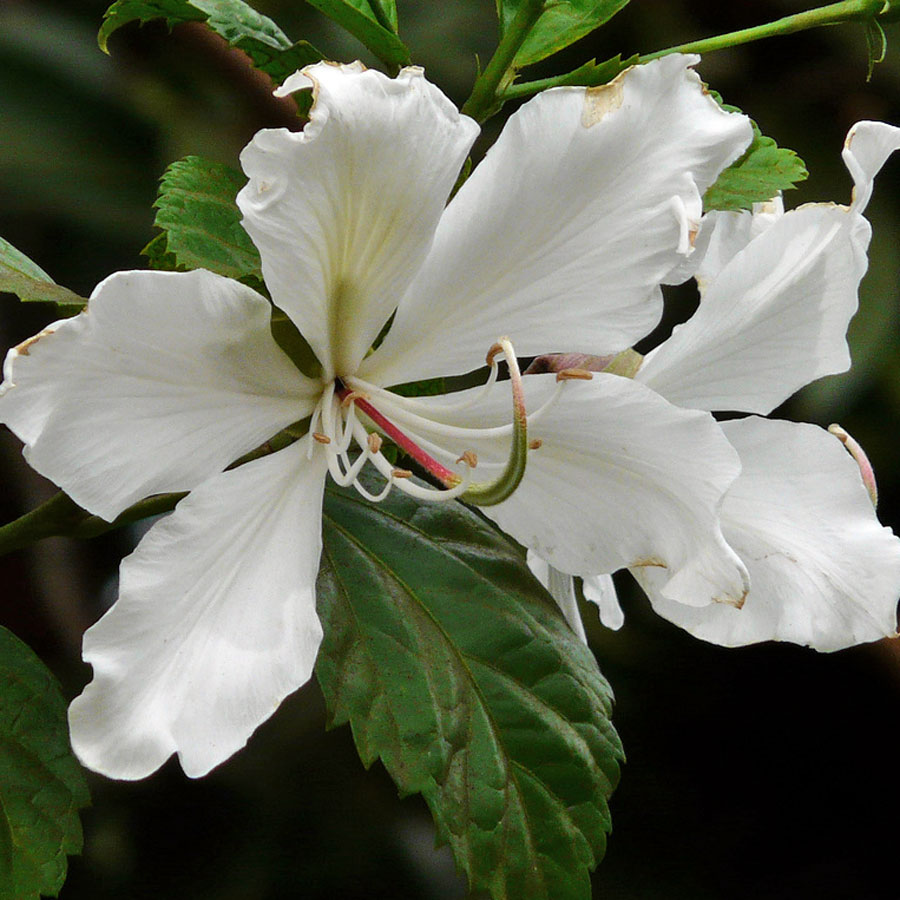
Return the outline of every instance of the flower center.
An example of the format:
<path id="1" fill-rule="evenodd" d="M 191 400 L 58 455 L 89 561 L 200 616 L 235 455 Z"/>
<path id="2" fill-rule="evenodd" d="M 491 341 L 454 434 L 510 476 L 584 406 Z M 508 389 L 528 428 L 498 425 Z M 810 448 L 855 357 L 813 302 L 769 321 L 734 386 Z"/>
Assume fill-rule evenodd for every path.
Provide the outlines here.
<path id="1" fill-rule="evenodd" d="M 331 476 L 339 486 L 354 486 L 359 493 L 376 503 L 386 497 L 393 486 L 421 501 L 442 502 L 459 497 L 475 505 L 492 505 L 504 501 L 518 486 L 524 474 L 529 449 L 540 447 L 539 441 L 528 444 L 527 434 L 528 422 L 541 414 L 555 399 L 559 391 L 530 418 L 526 413 L 522 380 L 514 350 L 509 340 L 502 337 L 488 352 L 486 362 L 492 369 L 483 390 L 471 392 L 458 403 L 440 406 L 442 417 L 477 403 L 497 383 L 499 358 L 505 358 L 509 369 L 512 404 L 511 422 L 495 428 L 463 428 L 435 420 L 415 411 L 416 400 L 404 398 L 350 375 L 328 383 L 312 416 L 310 430 L 315 441 L 324 447 Z M 478 460 L 472 445 L 474 438 L 509 436 L 509 450 L 506 464 L 496 478 L 482 482 L 472 479 Z M 386 438 L 438 484 L 436 488 L 412 481 L 413 472 L 393 465 L 381 450 Z M 387 480 L 381 491 L 374 494 L 362 484 L 359 477 L 368 462 Z M 416 432 L 431 434 L 435 441 L 416 436 Z M 559 381 L 564 381 L 567 375 L 560 373 Z"/>

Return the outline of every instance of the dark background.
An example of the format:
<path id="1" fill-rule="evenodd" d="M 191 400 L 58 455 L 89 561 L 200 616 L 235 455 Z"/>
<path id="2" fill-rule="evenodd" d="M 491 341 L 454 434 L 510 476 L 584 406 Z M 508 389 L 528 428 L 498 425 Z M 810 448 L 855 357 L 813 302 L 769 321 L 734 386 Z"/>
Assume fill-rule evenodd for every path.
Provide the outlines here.
<path id="1" fill-rule="evenodd" d="M 900 646 L 889 641 L 828 656 L 780 644 L 728 651 L 701 643 L 653 616 L 642 598 L 628 591 L 623 631 L 607 633 L 586 610 L 592 646 L 618 697 L 616 719 L 629 759 L 612 805 L 615 827 L 607 857 L 594 877 L 595 895 L 610 900 L 789 898 L 895 898 L 899 795 L 895 720 L 900 709 Z M 199 27 L 130 26 L 111 38 L 111 58 L 97 50 L 95 36 L 105 4 L 100 0 L 0 0 L 0 232 L 62 283 L 84 294 L 113 270 L 142 266 L 139 251 L 150 238 L 156 182 L 168 162 L 192 152 L 230 163 L 258 127 L 285 123 L 285 108 L 269 98 L 267 88 Z M 291 697 L 242 752 L 203 780 L 192 782 L 172 763 L 144 783 L 119 783 L 91 776 L 94 807 L 84 813 L 85 853 L 72 861 L 62 900 L 369 898 L 457 899 L 466 894 L 446 850 L 434 851 L 431 822 L 419 798 L 401 800 L 380 765 L 362 770 L 347 727 L 326 734 L 321 696 L 313 683 Z M 813 177 L 785 203 L 849 199 L 850 181 L 838 157 L 846 130 L 859 118 L 900 122 L 900 34 L 868 84 L 863 29 L 851 24 L 708 55 L 699 71 L 727 100 L 753 114 L 764 131 L 805 158 Z M 815 384 L 789 403 L 782 415 L 826 425 L 838 420 L 866 446 L 880 479 L 882 521 L 900 528 L 900 464 L 895 446 L 900 418 L 900 344 L 898 340 L 900 157 L 884 168 L 868 213 L 875 230 L 860 316 L 852 329 L 853 371 Z M 0 620 L 37 649 L 73 697 L 90 676 L 80 659 L 80 634 L 114 598 L 116 564 L 138 535 L 121 533 L 80 545 L 56 539 L 0 561 Z M 534 76 L 567 70 L 591 57 L 655 49 L 764 21 L 804 7 L 794 0 L 718 3 L 636 0 L 596 37 L 583 41 Z M 476 52 L 484 63 L 495 43 L 492 0 L 401 3 L 401 33 L 431 77 L 460 103 L 474 79 Z M 359 46 L 298 0 L 261 0 L 256 6 L 276 19 L 293 39 L 304 37 L 337 59 L 367 58 Z M 14 437 L 0 434 L 0 514 L 6 521 L 38 503 L 54 489 L 24 466 Z M 1 297 L 0 336 L 10 346 L 53 318 L 47 309 Z"/>

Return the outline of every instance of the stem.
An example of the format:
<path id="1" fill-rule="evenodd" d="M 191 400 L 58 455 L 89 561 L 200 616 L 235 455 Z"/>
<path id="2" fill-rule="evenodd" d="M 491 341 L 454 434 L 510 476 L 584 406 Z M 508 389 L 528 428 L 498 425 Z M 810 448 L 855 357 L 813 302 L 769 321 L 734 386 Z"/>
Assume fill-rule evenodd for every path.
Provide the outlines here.
<path id="1" fill-rule="evenodd" d="M 642 64 L 667 55 L 692 52 L 704 53 L 736 46 L 758 40 L 851 21 L 876 21 L 883 13 L 893 18 L 898 13 L 884 0 L 845 0 L 782 18 L 772 22 L 724 34 L 679 45 L 623 61 L 618 71 L 612 70 L 609 74 L 610 80 L 620 72 L 634 64 Z M 526 98 L 552 87 L 576 83 L 573 78 L 576 72 L 511 85 L 501 92 L 500 102 Z M 577 83 L 584 83 L 582 78 Z"/>
<path id="2" fill-rule="evenodd" d="M 694 41 L 639 57 L 642 63 L 674 53 L 705 52 L 723 49 L 770 37 L 789 34 L 814 28 L 837 24 L 845 21 L 875 19 L 886 7 L 884 0 L 845 0 L 839 2 L 781 18 L 772 22 L 705 39 Z"/>
<path id="3" fill-rule="evenodd" d="M 525 0 L 511 22 L 489 62 L 476 81 L 470 96 L 462 108 L 462 112 L 482 123 L 502 101 L 498 89 L 512 67 L 516 55 L 544 10 L 546 0 Z"/>
<path id="4" fill-rule="evenodd" d="M 131 506 L 112 522 L 91 514 L 79 506 L 61 490 L 47 501 L 28 513 L 0 528 L 0 556 L 28 546 L 47 537 L 62 536 L 80 538 L 90 538 L 151 516 L 170 511 L 185 494 L 163 494 L 149 498 Z"/>

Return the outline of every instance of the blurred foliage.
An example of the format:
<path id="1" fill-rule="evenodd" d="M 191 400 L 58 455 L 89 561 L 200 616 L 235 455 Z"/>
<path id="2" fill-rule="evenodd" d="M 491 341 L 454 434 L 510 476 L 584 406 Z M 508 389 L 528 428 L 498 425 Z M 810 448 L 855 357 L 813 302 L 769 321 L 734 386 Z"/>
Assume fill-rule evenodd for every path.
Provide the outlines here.
<path id="1" fill-rule="evenodd" d="M 620 633 L 605 632 L 587 609 L 588 636 L 618 699 L 615 721 L 629 757 L 612 808 L 615 827 L 605 860 L 594 877 L 595 893 L 606 900 L 895 899 L 893 812 L 900 802 L 891 714 L 900 698 L 900 650 L 891 641 L 826 657 L 786 645 L 726 650 L 699 643 L 649 614 L 645 601 L 623 587 L 627 623 Z M 90 0 L 1 0 L 0 16 L 0 234 L 36 262 L 57 282 L 83 295 L 115 269 L 144 266 L 140 251 L 153 236 L 153 203 L 161 174 L 173 160 L 194 154 L 234 167 L 240 149 L 257 128 L 297 122 L 289 101 L 274 101 L 264 80 L 249 73 L 240 56 L 198 26 L 128 25 L 110 38 L 111 58 L 97 50 L 96 35 L 106 3 Z M 188 782 L 172 764 L 148 781 L 129 785 L 91 777 L 94 807 L 84 814 L 85 855 L 72 861 L 62 900 L 263 900 L 289 898 L 460 900 L 465 892 L 447 851 L 434 851 L 431 821 L 417 798 L 401 801 L 380 765 L 365 773 L 346 727 L 327 733 L 321 695 L 312 684 L 287 701 L 240 754 L 200 782 Z M 851 183 L 839 158 L 844 134 L 856 119 L 877 118 L 900 123 L 900 30 L 888 27 L 888 55 L 866 83 L 867 53 L 864 28 L 830 28 L 709 55 L 699 71 L 728 101 L 747 111 L 779 145 L 795 149 L 809 166 L 810 179 L 788 195 L 788 206 L 811 200 L 848 201 Z M 880 477 L 882 520 L 900 530 L 900 465 L 894 443 L 900 428 L 900 259 L 900 158 L 882 171 L 868 214 L 875 230 L 859 316 L 850 327 L 854 369 L 806 388 L 782 413 L 825 425 L 836 419 L 864 444 Z M 89 677 L 79 660 L 79 635 L 113 597 L 117 560 L 137 535 L 117 534 L 80 546 L 57 540 L 0 561 L 4 623 L 39 651 L 73 697 Z M 729 5 L 687 0 L 640 0 L 617 15 L 601 32 L 528 69 L 529 79 L 568 71 L 590 59 L 651 50 L 765 21 L 804 8 L 799 0 L 737 0 Z M 400 1 L 399 34 L 417 62 L 460 104 L 496 41 L 494 0 Z M 330 21 L 298 0 L 268 0 L 254 4 L 294 41 L 306 39 L 328 56 L 376 62 Z M 2 435 L 0 512 L 7 520 L 47 495 L 48 486 L 23 466 L 14 439 Z M 48 321 L 50 310 L 3 297 L 0 330 L 6 345 L 23 339 Z M 662 332 L 689 312 L 694 297 L 683 291 L 673 295 Z M 491 121 L 476 149 L 476 160 L 500 127 Z"/>

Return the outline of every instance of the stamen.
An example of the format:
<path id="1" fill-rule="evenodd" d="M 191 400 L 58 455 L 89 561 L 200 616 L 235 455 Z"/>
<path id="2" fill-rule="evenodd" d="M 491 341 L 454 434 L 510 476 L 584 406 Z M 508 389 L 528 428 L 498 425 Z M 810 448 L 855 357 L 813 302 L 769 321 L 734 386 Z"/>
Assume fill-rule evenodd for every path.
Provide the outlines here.
<path id="1" fill-rule="evenodd" d="M 312 436 L 314 440 L 321 444 L 331 444 L 331 438 L 327 435 L 320 432 L 312 432 Z"/>
<path id="2" fill-rule="evenodd" d="M 411 478 L 413 474 L 410 470 L 399 468 L 394 468 L 391 472 L 391 477 L 398 479 L 406 479 Z"/>
<path id="3" fill-rule="evenodd" d="M 463 499 L 467 502 L 482 506 L 498 504 L 509 497 L 519 485 L 524 475 L 527 459 L 527 431 L 528 419 L 524 399 L 522 379 L 514 349 L 508 338 L 502 338 L 488 351 L 488 358 L 491 363 L 496 354 L 495 347 L 502 351 L 506 359 L 509 370 L 513 404 L 512 441 L 506 465 L 502 473 L 492 481 L 473 484 L 463 495 Z"/>
<path id="4" fill-rule="evenodd" d="M 387 496 L 391 486 L 395 486 L 403 492 L 417 499 L 427 502 L 443 502 L 456 498 L 463 494 L 470 484 L 470 473 L 468 469 L 464 470 L 459 483 L 454 487 L 446 489 L 439 489 L 429 488 L 418 484 L 408 479 L 397 479 L 394 475 L 395 468 L 380 452 L 371 457 L 372 462 L 378 470 L 388 481 L 382 493 L 376 497 L 370 494 L 358 482 L 354 485 L 363 495 L 375 502 Z M 366 432 L 360 423 L 356 422 L 354 427 L 355 436 L 359 442 L 366 440 Z"/>
<path id="5" fill-rule="evenodd" d="M 476 467 L 478 462 L 477 455 L 474 451 L 468 450 L 456 459 L 456 463 L 465 462 L 472 470 Z"/>
<path id="6" fill-rule="evenodd" d="M 375 432 L 370 432 L 366 440 L 367 447 L 370 453 L 374 454 L 379 452 L 383 443 L 382 438 Z"/>
<path id="7" fill-rule="evenodd" d="M 878 491 L 873 467 L 860 444 L 838 424 L 829 425 L 828 431 L 842 442 L 859 467 L 862 480 L 871 500 L 873 507 L 877 509 L 878 499 Z"/>
<path id="8" fill-rule="evenodd" d="M 568 380 L 592 380 L 594 374 L 589 370 L 577 368 L 563 369 L 556 373 L 556 378 L 557 382 Z"/>
<path id="9" fill-rule="evenodd" d="M 486 355 L 486 364 L 493 367 L 495 364 L 495 360 L 496 356 L 504 352 L 504 347 L 500 341 L 504 340 L 508 341 L 508 338 L 501 338 L 498 342 L 494 343 L 489 349 Z"/>
<path id="10" fill-rule="evenodd" d="M 529 450 L 535 450 L 540 449 L 543 443 L 542 439 L 535 439 L 529 442 Z"/>
<path id="11" fill-rule="evenodd" d="M 340 391 L 341 401 L 341 405 L 344 409 L 357 400 L 368 400 L 369 396 L 366 392 L 352 390 L 345 393 Z"/>
<path id="12" fill-rule="evenodd" d="M 460 482 L 460 476 L 433 458 L 398 428 L 386 418 L 358 391 L 352 391 L 347 394 L 354 394 L 353 403 L 370 419 L 399 447 L 449 488 L 457 486 Z"/>

